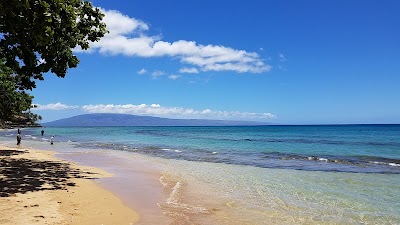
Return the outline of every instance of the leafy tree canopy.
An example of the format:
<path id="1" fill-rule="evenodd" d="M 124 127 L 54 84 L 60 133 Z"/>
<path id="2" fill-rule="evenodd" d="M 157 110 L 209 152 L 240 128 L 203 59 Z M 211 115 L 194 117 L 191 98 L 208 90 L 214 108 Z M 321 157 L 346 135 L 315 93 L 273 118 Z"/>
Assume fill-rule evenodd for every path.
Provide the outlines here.
<path id="1" fill-rule="evenodd" d="M 12 70 L 6 66 L 5 67 L 4 61 L 0 60 L 0 127 L 4 126 L 5 121 L 9 121 L 13 120 L 15 116 L 23 116 L 28 119 L 32 118 L 35 120 L 39 119 L 38 116 L 29 112 L 23 113 L 25 111 L 29 110 L 32 106 L 32 101 L 33 97 L 24 91 L 18 91 L 15 84 Z"/>
<path id="2" fill-rule="evenodd" d="M 43 74 L 50 71 L 60 77 L 64 77 L 68 68 L 72 68 L 77 66 L 79 62 L 78 58 L 72 53 L 72 49 L 78 46 L 83 49 L 89 49 L 89 41 L 98 41 L 107 32 L 105 25 L 102 21 L 103 15 L 99 9 L 92 6 L 90 2 L 83 0 L 0 0 L 0 59 L 5 58 L 5 66 L 9 67 L 15 75 L 14 81 L 17 87 L 21 90 L 28 90 L 36 87 L 35 80 L 43 80 Z"/>

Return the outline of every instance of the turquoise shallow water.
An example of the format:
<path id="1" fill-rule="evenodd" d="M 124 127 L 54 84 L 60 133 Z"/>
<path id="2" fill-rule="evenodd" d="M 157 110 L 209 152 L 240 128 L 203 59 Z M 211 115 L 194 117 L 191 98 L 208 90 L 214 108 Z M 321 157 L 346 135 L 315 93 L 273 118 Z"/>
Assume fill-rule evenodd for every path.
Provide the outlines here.
<path id="1" fill-rule="evenodd" d="M 107 151 L 142 155 L 163 164 L 166 168 L 160 180 L 170 194 L 165 202 L 160 203 L 160 208 L 179 219 L 191 215 L 191 220 L 202 224 L 201 215 L 211 216 L 216 224 L 400 224 L 400 125 L 352 125 L 350 126 L 277 126 L 255 127 L 135 127 L 45 128 L 45 135 L 42 140 L 39 129 L 23 129 L 23 139 L 46 143 L 50 135 L 54 134 L 57 146 L 62 142 L 74 149 L 106 149 Z M 15 131 L 4 132 L 0 132 L 0 140 L 13 140 Z M 177 216 L 179 212 L 185 212 L 183 217 Z"/>
<path id="2" fill-rule="evenodd" d="M 348 172 L 367 173 L 400 173 L 400 125 L 343 125 L 341 126 L 264 126 L 242 127 L 111 127 L 63 128 L 49 127 L 45 129 L 45 138 L 49 139 L 49 135 L 55 134 L 57 141 L 74 141 L 78 147 L 95 148 L 107 148 L 115 150 L 135 151 L 143 154 L 172 159 L 179 159 L 254 166 L 268 168 L 284 168 L 302 170 Z M 30 135 L 40 141 L 40 129 L 29 129 L 24 131 L 25 135 Z M 3 136 L 12 134 L 3 133 Z"/>

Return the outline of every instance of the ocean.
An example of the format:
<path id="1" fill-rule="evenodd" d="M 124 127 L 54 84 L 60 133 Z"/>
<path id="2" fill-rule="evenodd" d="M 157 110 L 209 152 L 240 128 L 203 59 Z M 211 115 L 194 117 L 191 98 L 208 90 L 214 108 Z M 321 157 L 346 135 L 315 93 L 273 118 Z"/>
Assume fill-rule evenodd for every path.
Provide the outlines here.
<path id="1" fill-rule="evenodd" d="M 260 126 L 218 127 L 46 127 L 44 138 L 40 136 L 41 128 L 23 129 L 23 139 L 39 143 L 47 142 L 54 134 L 56 145 L 63 144 L 70 152 L 75 149 L 104 150 L 110 152 L 139 155 L 164 164 L 164 170 L 160 180 L 161 184 L 171 191 L 164 202 L 160 202 L 159 206 L 164 213 L 188 224 L 206 224 L 211 221 L 216 224 L 400 224 L 400 125 L 315 125 L 311 126 Z M 10 140 L 15 138 L 15 131 L 2 131 L 0 140 Z M 208 217 L 207 221 L 201 218 Z"/>

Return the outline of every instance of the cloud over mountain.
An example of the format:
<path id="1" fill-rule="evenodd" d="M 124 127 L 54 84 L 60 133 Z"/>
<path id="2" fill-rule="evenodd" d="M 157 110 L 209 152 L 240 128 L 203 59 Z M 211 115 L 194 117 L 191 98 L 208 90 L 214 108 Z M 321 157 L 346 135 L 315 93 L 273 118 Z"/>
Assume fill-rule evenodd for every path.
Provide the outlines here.
<path id="1" fill-rule="evenodd" d="M 197 110 L 191 108 L 175 107 L 166 107 L 159 104 L 140 104 L 136 105 L 132 104 L 92 104 L 80 106 L 69 106 L 59 102 L 59 103 L 43 105 L 37 104 L 38 108 L 32 110 L 65 110 L 78 109 L 88 113 L 113 113 L 137 115 L 159 116 L 163 117 L 172 118 L 199 119 L 217 119 L 228 120 L 232 119 L 239 120 L 269 120 L 277 117 L 276 115 L 269 113 L 242 112 L 236 111 L 224 111 L 207 109 Z"/>

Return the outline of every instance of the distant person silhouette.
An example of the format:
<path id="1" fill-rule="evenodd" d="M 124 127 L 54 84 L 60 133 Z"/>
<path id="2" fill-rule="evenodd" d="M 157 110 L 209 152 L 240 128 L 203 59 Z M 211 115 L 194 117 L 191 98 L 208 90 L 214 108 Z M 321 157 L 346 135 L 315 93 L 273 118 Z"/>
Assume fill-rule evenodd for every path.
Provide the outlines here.
<path id="1" fill-rule="evenodd" d="M 21 143 L 21 139 L 22 139 L 21 135 L 21 131 L 18 127 L 17 134 L 17 145 L 20 145 Z"/>
<path id="2" fill-rule="evenodd" d="M 44 134 L 44 130 L 41 131 L 41 136 L 45 135 Z"/>
<path id="3" fill-rule="evenodd" d="M 50 140 L 51 145 L 53 145 L 54 139 L 54 135 L 53 135 Z"/>
<path id="4" fill-rule="evenodd" d="M 21 135 L 19 132 L 17 135 L 17 145 L 20 145 L 21 143 L 21 138 L 22 140 Z"/>

